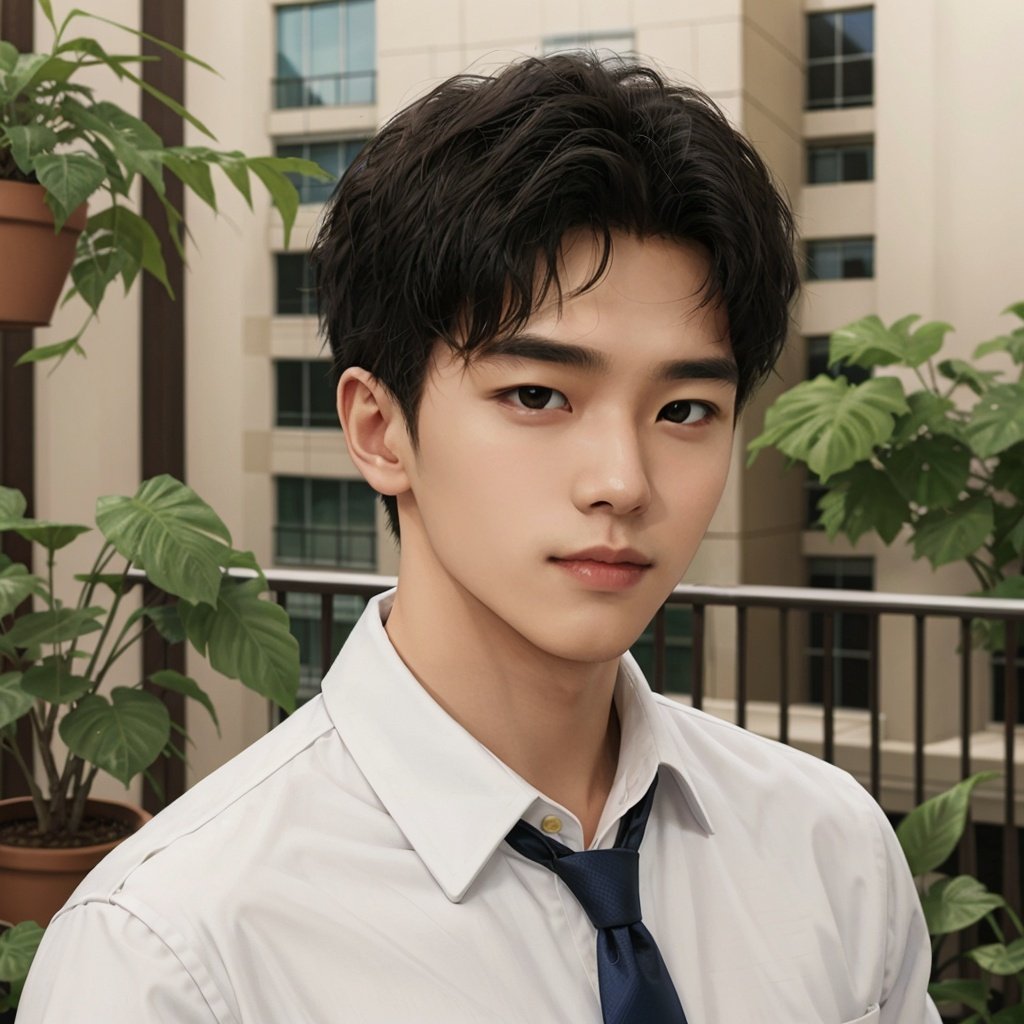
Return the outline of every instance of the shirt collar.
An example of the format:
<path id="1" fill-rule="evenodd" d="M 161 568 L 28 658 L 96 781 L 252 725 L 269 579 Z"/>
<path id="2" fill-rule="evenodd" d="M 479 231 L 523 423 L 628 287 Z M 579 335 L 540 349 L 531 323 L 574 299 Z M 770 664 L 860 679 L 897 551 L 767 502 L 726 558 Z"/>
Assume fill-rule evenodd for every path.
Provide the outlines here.
<path id="1" fill-rule="evenodd" d="M 393 589 L 371 599 L 323 682 L 323 698 L 334 725 L 371 787 L 449 899 L 458 903 L 515 823 L 541 795 L 445 712 L 416 680 L 393 647 L 383 626 L 397 592 Z M 631 796 L 639 786 L 647 787 L 659 765 L 665 765 L 676 780 L 697 823 L 708 833 L 711 825 L 685 768 L 686 749 L 663 720 L 664 714 L 631 656 L 621 659 L 615 694 L 622 724 L 620 761 L 613 792 L 621 784 Z"/>

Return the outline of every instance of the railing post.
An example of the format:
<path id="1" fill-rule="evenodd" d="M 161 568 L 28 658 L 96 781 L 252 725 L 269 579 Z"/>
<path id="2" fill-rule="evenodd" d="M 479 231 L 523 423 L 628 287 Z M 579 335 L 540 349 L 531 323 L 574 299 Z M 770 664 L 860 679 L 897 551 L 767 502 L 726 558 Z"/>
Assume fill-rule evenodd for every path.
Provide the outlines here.
<path id="1" fill-rule="evenodd" d="M 826 610 L 823 615 L 823 673 L 822 696 L 823 722 L 823 759 L 830 763 L 834 763 L 834 626 L 834 611 Z"/>
<path id="2" fill-rule="evenodd" d="M 738 604 L 736 622 L 737 629 L 736 698 L 736 723 L 742 728 L 746 728 L 747 678 L 746 664 L 747 648 L 747 607 Z"/>
<path id="3" fill-rule="evenodd" d="M 704 688 L 703 677 L 704 654 L 705 618 L 705 605 L 695 602 L 692 607 L 693 619 L 691 658 L 691 678 L 692 684 L 691 703 L 694 708 L 700 710 L 703 705 Z"/>
<path id="4" fill-rule="evenodd" d="M 914 617 L 914 655 L 915 661 L 914 684 L 914 795 L 915 805 L 924 801 L 925 787 L 924 729 L 925 725 L 925 685 L 924 678 L 925 662 L 925 620 L 923 614 L 917 613 Z"/>
<path id="5" fill-rule="evenodd" d="M 779 738 L 780 742 L 788 745 L 789 739 L 789 615 L 787 607 L 780 607 L 779 613 L 780 645 Z"/>

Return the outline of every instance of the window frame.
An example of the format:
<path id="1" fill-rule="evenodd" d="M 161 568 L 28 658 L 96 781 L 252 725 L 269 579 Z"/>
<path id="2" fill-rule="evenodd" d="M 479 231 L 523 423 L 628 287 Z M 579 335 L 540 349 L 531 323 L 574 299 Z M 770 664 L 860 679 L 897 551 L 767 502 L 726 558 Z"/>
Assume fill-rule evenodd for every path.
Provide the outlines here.
<path id="1" fill-rule="evenodd" d="M 870 236 L 851 236 L 804 240 L 804 280 L 809 281 L 866 280 L 875 279 L 875 236 Z M 838 246 L 838 261 L 842 271 L 846 260 L 853 257 L 844 254 L 844 250 L 855 245 L 862 245 L 869 243 L 868 272 L 863 274 L 848 274 L 840 272 L 837 276 L 825 276 L 820 273 L 820 266 L 816 271 L 812 253 L 822 252 L 825 246 Z"/>
<path id="2" fill-rule="evenodd" d="M 805 163 L 804 167 L 805 185 L 812 186 L 842 184 L 867 183 L 875 181 L 875 162 L 874 157 L 875 145 L 873 137 L 860 139 L 818 140 L 808 141 L 805 148 Z M 813 157 L 824 152 L 834 151 L 840 163 L 836 179 L 817 178 L 812 174 Z M 867 150 L 868 176 L 863 178 L 846 176 L 843 169 L 844 157 L 858 150 Z"/>
<path id="3" fill-rule="evenodd" d="M 809 111 L 844 109 L 874 105 L 875 89 L 874 73 L 875 39 L 874 5 L 858 5 L 844 9 L 806 12 L 805 29 L 805 109 Z M 842 53 L 843 21 L 846 15 L 871 13 L 871 51 L 846 54 Z M 811 57 L 814 19 L 835 18 L 833 54 Z M 866 64 L 870 78 L 870 89 L 868 93 L 847 93 L 842 69 L 856 63 Z M 813 71 L 832 66 L 832 89 L 829 97 L 812 97 Z"/>

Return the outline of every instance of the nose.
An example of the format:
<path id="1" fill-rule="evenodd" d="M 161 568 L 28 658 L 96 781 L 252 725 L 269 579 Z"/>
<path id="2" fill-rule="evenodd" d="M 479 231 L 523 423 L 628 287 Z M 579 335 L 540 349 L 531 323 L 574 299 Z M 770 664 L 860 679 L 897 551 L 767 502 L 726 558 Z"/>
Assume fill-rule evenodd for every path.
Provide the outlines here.
<path id="1" fill-rule="evenodd" d="M 613 428 L 594 432 L 578 450 L 579 461 L 574 474 L 573 495 L 574 504 L 582 513 L 603 509 L 617 515 L 635 515 L 646 511 L 651 501 L 651 486 L 642 448 L 633 425 L 618 424 Z"/>

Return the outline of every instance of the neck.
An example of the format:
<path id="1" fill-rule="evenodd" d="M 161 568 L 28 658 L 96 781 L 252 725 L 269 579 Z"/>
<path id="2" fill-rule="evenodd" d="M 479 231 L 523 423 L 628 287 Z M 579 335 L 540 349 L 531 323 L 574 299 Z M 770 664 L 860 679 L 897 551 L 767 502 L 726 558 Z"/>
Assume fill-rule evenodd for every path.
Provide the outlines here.
<path id="1" fill-rule="evenodd" d="M 538 649 L 468 595 L 453 601 L 430 599 L 402 581 L 385 627 L 391 642 L 410 671 L 445 711 L 502 761 L 543 794 L 573 812 L 583 827 L 585 845 L 592 841 L 613 781 L 618 760 L 619 724 L 612 700 L 619 660 L 601 663 L 569 662 Z"/>

